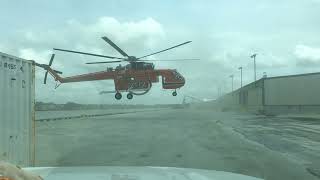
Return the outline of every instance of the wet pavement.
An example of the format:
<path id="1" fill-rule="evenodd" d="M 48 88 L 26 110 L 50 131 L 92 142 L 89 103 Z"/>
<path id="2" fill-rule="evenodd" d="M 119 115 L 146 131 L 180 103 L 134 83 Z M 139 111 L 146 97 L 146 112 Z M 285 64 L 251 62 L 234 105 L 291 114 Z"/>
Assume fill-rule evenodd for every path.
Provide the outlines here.
<path id="1" fill-rule="evenodd" d="M 140 112 L 132 114 L 124 114 L 101 117 L 84 118 L 50 122 L 37 122 L 37 166 L 72 166 L 95 165 L 130 166 L 166 166 L 218 170 L 238 173 L 268 179 L 318 179 L 317 174 L 320 159 L 319 134 L 320 121 L 297 120 L 284 117 L 268 117 L 222 112 L 217 112 L 207 109 L 187 108 L 189 109 L 171 109 L 149 112 Z"/>

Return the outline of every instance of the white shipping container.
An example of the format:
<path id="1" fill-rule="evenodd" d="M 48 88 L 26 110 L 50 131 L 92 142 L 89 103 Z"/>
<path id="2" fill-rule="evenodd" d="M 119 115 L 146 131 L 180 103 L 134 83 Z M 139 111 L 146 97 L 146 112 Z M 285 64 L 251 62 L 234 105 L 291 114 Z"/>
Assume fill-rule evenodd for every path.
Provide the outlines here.
<path id="1" fill-rule="evenodd" d="M 35 114 L 34 110 L 35 96 L 35 69 L 32 61 L 28 61 L 23 59 L 6 54 L 0 52 L 0 101 L 1 99 L 0 108 L 0 161 L 2 160 L 22 166 L 33 166 L 35 162 Z"/>

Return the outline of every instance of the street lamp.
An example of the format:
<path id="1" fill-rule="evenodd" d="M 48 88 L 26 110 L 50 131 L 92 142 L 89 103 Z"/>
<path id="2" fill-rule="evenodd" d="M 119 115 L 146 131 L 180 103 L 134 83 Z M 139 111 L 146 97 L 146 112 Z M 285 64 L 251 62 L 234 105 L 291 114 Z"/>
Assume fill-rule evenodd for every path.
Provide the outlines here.
<path id="1" fill-rule="evenodd" d="M 256 81 L 256 58 L 257 54 L 256 53 L 250 56 L 250 57 L 254 59 L 254 81 Z"/>
<path id="2" fill-rule="evenodd" d="M 234 75 L 232 75 L 228 76 L 232 79 L 232 93 L 233 91 L 233 83 Z"/>
<path id="3" fill-rule="evenodd" d="M 242 87 L 242 71 L 243 67 L 239 67 L 238 69 L 240 70 L 240 74 L 241 84 L 241 89 Z"/>

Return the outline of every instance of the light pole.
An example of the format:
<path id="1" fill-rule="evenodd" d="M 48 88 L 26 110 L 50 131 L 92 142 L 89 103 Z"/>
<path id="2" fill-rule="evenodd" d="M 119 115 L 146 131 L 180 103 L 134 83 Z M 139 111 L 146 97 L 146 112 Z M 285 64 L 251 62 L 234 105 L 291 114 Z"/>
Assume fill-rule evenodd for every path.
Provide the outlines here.
<path id="1" fill-rule="evenodd" d="M 234 75 L 232 75 L 228 76 L 232 79 L 232 93 L 233 91 L 233 83 Z"/>
<path id="2" fill-rule="evenodd" d="M 240 70 L 240 74 L 241 84 L 241 89 L 242 87 L 242 71 L 243 67 L 239 67 L 238 69 Z"/>
<path id="3" fill-rule="evenodd" d="M 256 58 L 257 54 L 256 53 L 252 55 L 251 54 L 251 58 L 255 59 L 254 60 L 254 81 L 256 81 Z"/>

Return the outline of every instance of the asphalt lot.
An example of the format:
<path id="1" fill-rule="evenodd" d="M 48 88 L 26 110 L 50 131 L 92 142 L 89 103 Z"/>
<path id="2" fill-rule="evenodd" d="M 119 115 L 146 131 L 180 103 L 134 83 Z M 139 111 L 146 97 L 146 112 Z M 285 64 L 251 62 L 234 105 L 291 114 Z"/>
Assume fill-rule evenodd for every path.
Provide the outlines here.
<path id="1" fill-rule="evenodd" d="M 163 166 L 208 169 L 227 171 L 268 179 L 318 179 L 317 174 L 320 159 L 319 134 L 320 121 L 308 121 L 286 118 L 278 119 L 242 114 L 215 112 L 211 110 L 190 108 L 186 109 L 173 109 L 106 116 L 102 117 L 84 118 L 59 121 L 37 122 L 37 156 L 36 160 L 38 166 L 72 166 L 95 165 L 128 166 Z"/>

